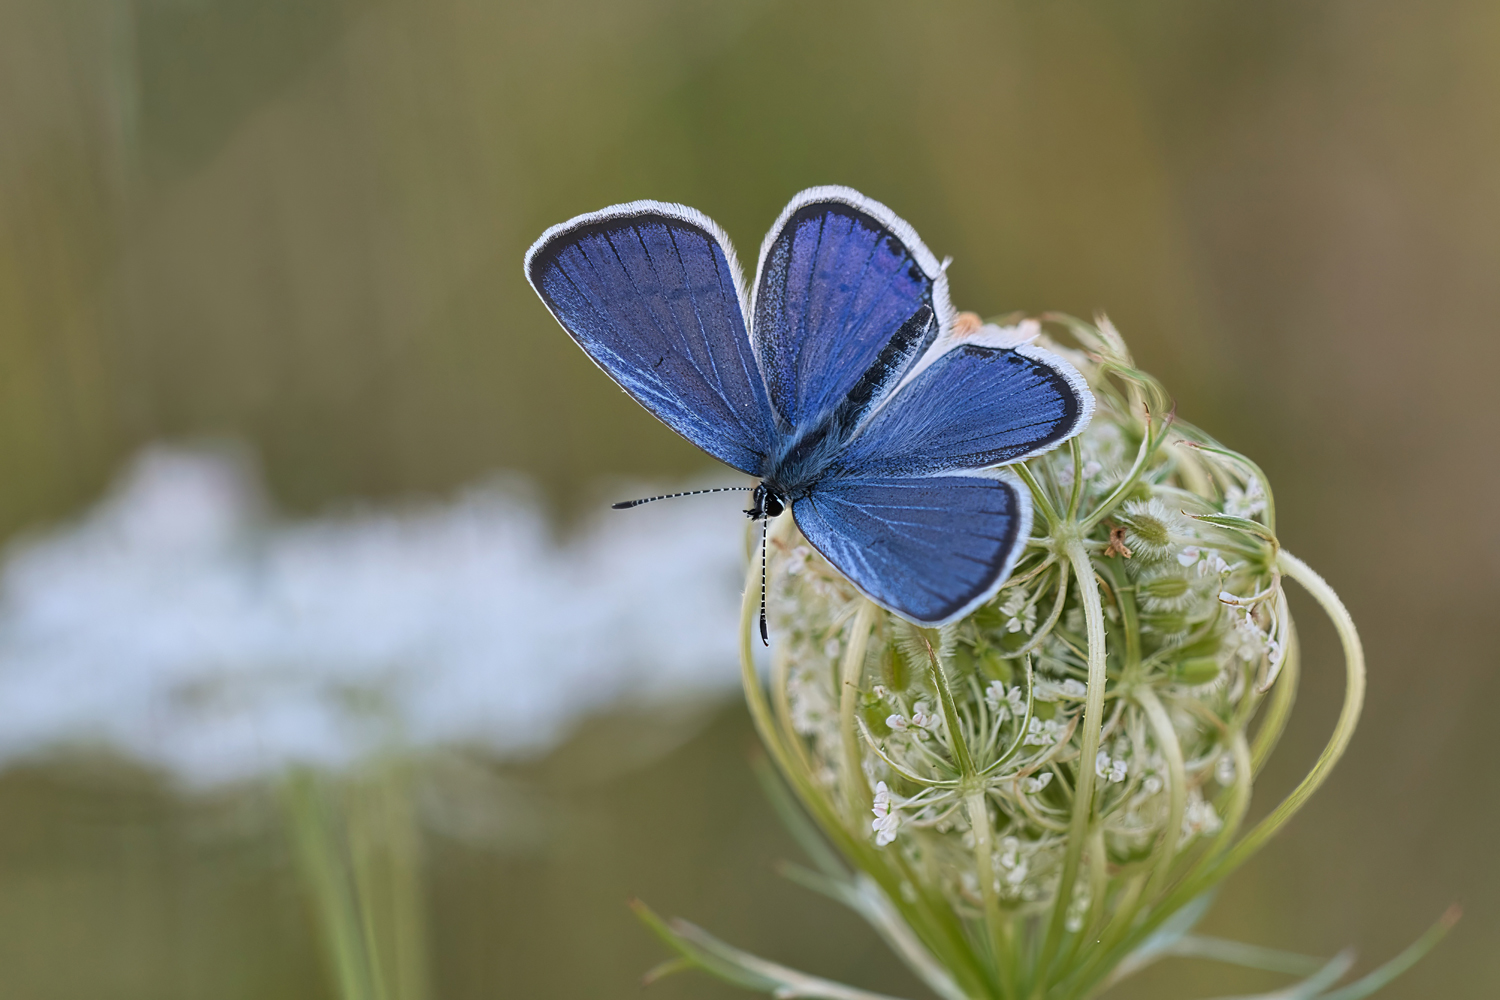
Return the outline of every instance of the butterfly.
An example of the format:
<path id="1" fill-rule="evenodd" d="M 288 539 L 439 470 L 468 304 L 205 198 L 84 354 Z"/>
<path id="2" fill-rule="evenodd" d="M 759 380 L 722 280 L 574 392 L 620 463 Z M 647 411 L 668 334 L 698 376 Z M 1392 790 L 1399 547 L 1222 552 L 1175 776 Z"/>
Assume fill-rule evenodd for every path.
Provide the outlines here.
<path id="1" fill-rule="evenodd" d="M 847 187 L 823 186 L 802 191 L 788 204 L 762 243 L 753 289 L 748 295 L 733 248 L 721 228 L 694 208 L 641 200 L 578 216 L 545 232 L 525 255 L 525 276 L 559 323 L 609 377 L 667 426 L 726 465 L 758 479 L 747 515 L 763 523 L 789 509 L 804 538 L 870 600 L 916 625 L 938 626 L 964 617 L 996 594 L 1024 547 L 1033 520 L 1029 491 L 1006 465 L 1043 453 L 1082 431 L 1095 405 L 1083 376 L 1064 359 L 1029 342 L 1040 332 L 1034 321 L 1008 327 L 955 320 L 945 270 L 909 225 L 884 206 Z"/>

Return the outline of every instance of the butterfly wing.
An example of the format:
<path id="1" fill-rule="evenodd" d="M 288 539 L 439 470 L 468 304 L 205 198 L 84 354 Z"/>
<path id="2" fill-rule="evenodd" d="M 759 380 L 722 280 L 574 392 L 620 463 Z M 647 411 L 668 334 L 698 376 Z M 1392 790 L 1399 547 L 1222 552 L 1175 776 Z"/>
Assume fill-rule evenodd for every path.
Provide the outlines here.
<path id="1" fill-rule="evenodd" d="M 919 476 L 983 468 L 1016 461 L 1047 451 L 1083 430 L 1092 414 L 1094 400 L 1082 375 L 1065 360 L 1041 348 L 1025 344 L 1012 348 L 960 341 L 922 360 L 911 375 L 866 422 L 836 458 L 834 475 Z"/>
<path id="2" fill-rule="evenodd" d="M 941 625 L 965 616 L 994 595 L 1010 573 L 1031 529 L 1030 495 L 1013 472 L 992 467 L 1045 452 L 1086 427 L 1095 402 L 1081 374 L 1063 359 L 1030 344 L 1016 344 L 996 332 L 975 339 L 940 338 L 873 410 L 805 498 L 793 502 L 793 514 L 807 539 L 873 601 L 919 625 Z"/>
<path id="3" fill-rule="evenodd" d="M 809 426 L 846 400 L 863 375 L 874 372 L 882 377 L 867 387 L 867 405 L 874 406 L 949 325 L 952 314 L 942 267 L 909 226 L 885 207 L 846 187 L 820 187 L 799 193 L 786 208 L 762 245 L 752 306 L 755 345 L 774 406 L 788 428 Z M 925 306 L 932 322 L 908 323 Z M 899 332 L 901 342 L 881 356 Z"/>
<path id="4" fill-rule="evenodd" d="M 992 597 L 1009 575 L 1030 531 L 1032 514 L 1029 494 L 1012 472 L 907 478 L 870 476 L 827 479 L 792 504 L 794 520 L 808 541 L 872 601 L 911 621 L 933 627 L 961 618 Z"/>
<path id="5" fill-rule="evenodd" d="M 559 322 L 592 359 L 633 398 L 683 437 L 733 468 L 759 476 L 777 433 L 764 382 L 746 333 L 739 268 L 727 238 L 711 220 L 688 207 L 652 202 L 635 202 L 584 215 L 547 230 L 525 255 L 526 278 Z"/>

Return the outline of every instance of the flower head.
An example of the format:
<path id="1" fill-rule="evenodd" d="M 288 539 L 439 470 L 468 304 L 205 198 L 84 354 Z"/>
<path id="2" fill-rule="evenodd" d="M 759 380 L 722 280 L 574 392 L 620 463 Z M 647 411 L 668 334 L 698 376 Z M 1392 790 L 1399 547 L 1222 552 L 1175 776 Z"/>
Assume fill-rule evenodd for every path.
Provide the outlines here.
<path id="1" fill-rule="evenodd" d="M 1075 448 L 1031 458 L 1026 479 L 1037 511 L 1032 537 L 998 595 L 961 621 L 921 633 L 870 602 L 803 544 L 789 518 L 773 526 L 775 544 L 802 557 L 770 579 L 771 610 L 787 685 L 772 702 L 788 721 L 762 735 L 794 732 L 802 742 L 777 753 L 805 794 L 823 797 L 815 812 L 835 819 L 834 838 L 867 822 L 879 854 L 850 857 L 890 893 L 883 904 L 912 917 L 913 934 L 940 900 L 972 941 L 1014 941 L 1013 960 L 1023 965 L 1045 955 L 1054 963 L 994 973 L 995 981 L 1030 982 L 1050 996 L 1073 998 L 1097 993 L 1110 968 L 1104 961 L 1093 980 L 1065 978 L 1095 967 L 1078 933 L 1123 943 L 1108 961 L 1119 962 L 1188 897 L 1172 896 L 1176 885 L 1210 886 L 1219 875 L 1212 865 L 1238 829 L 1254 775 L 1242 767 L 1257 719 L 1293 636 L 1280 587 L 1290 564 L 1271 535 L 1271 497 L 1256 469 L 1185 424 L 1162 418 L 1171 409 L 1160 387 L 1136 371 L 1112 326 L 1073 327 L 1099 364 L 1069 355 L 1088 376 L 1099 406 Z M 986 947 L 970 956 L 980 968 L 996 959 Z M 964 990 L 946 981 L 934 991 L 957 996 Z M 1082 967 L 1067 968 L 1062 955 L 1084 956 Z M 1111 376 L 1128 384 L 1130 392 L 1112 390 Z"/>

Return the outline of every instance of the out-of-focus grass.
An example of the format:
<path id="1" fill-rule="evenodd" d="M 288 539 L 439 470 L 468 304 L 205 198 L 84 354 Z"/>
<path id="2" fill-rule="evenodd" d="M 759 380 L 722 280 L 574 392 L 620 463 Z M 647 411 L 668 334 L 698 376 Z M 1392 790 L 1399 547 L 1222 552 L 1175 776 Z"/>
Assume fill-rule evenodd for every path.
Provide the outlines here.
<path id="1" fill-rule="evenodd" d="M 78 508 L 138 444 L 162 437 L 228 433 L 252 441 L 287 507 L 446 489 L 502 466 L 530 471 L 566 506 L 599 474 L 668 475 L 700 469 L 703 460 L 612 389 L 554 326 L 520 278 L 520 253 L 547 224 L 614 201 L 647 196 L 694 203 L 727 225 L 747 262 L 784 199 L 808 183 L 846 182 L 892 204 L 952 266 L 958 304 L 981 311 L 1107 308 L 1192 419 L 1260 461 L 1278 488 L 1285 538 L 1344 593 L 1370 647 L 1371 693 L 1361 734 L 1333 782 L 1290 832 L 1226 889 L 1212 931 L 1319 953 L 1353 942 L 1369 957 L 1393 952 L 1456 896 L 1468 915 L 1438 955 L 1391 988 L 1390 997 L 1494 993 L 1500 875 L 1489 848 L 1500 792 L 1482 713 L 1500 694 L 1488 621 L 1500 572 L 1494 376 L 1500 356 L 1500 128 L 1500 9 L 1481 0 L 1431 2 L 821 4 L 667 1 L 488 4 L 462 0 L 9 0 L 0 13 L 0 531 L 12 533 Z M 656 954 L 622 908 L 630 891 L 793 963 L 876 985 L 891 966 L 872 944 L 766 874 L 762 862 L 784 847 L 742 768 L 743 730 L 734 713 L 700 750 L 564 799 L 547 854 L 498 855 L 439 846 L 432 858 L 436 995 L 611 995 Z M 324 987 L 275 823 L 201 835 L 220 804 L 181 801 L 129 770 L 57 767 L 0 778 L 0 984 L 14 996 L 155 995 L 312 995 Z M 1267 781 L 1289 780 L 1337 697 L 1331 636 L 1307 638 L 1306 705 Z M 1133 996 L 1232 992 L 1217 969 L 1159 969 Z M 662 994 L 709 995 L 714 986 L 667 984 Z"/>
<path id="2" fill-rule="evenodd" d="M 570 742 L 546 761 L 501 769 L 461 756 L 416 768 L 416 801 L 427 817 L 424 844 L 433 997 L 565 997 L 635 995 L 640 974 L 660 960 L 659 944 L 641 932 L 624 903 L 642 892 L 808 967 L 917 996 L 911 978 L 853 916 L 773 875 L 772 862 L 795 856 L 795 846 L 766 805 L 746 762 L 755 737 L 740 709 L 665 724 L 680 736 L 663 742 L 633 738 L 649 720 L 624 718 Z M 332 969 L 325 967 L 317 916 L 299 878 L 298 861 L 272 792 L 183 799 L 150 775 L 105 762 L 74 762 L 72 766 L 14 770 L 0 779 L 0 935 L 5 990 L 23 997 L 319 997 L 335 995 Z M 735 995 L 722 985 L 687 977 L 653 987 L 663 999 Z M 646 753 L 647 767 L 620 765 L 635 749 Z"/>

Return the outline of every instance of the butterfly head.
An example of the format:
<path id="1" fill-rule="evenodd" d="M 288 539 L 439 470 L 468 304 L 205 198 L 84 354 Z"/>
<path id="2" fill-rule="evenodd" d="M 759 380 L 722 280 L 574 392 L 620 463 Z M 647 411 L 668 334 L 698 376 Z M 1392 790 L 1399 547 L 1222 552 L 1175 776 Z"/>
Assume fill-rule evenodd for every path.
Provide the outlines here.
<path id="1" fill-rule="evenodd" d="M 752 496 L 752 507 L 746 510 L 745 514 L 752 520 L 764 520 L 774 518 L 780 515 L 785 510 L 785 500 L 771 487 L 766 482 L 762 482 L 755 487 Z"/>

